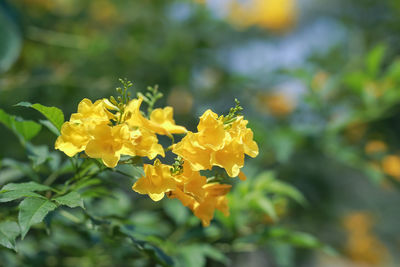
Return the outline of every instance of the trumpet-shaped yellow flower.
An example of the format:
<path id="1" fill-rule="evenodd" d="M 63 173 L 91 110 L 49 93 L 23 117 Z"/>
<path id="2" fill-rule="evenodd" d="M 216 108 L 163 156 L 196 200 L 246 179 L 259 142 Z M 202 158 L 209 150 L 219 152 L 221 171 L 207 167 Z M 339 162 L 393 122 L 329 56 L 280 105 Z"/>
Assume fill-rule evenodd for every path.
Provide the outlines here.
<path id="1" fill-rule="evenodd" d="M 211 169 L 210 158 L 211 160 L 211 150 L 199 144 L 196 134 L 192 133 L 193 132 L 188 132 L 186 136 L 179 142 L 175 144 L 172 151 L 176 154 L 180 156 L 186 161 L 187 161 L 191 168 L 195 171 Z"/>
<path id="2" fill-rule="evenodd" d="M 224 125 L 222 121 L 218 119 L 218 115 L 210 110 L 206 110 L 200 118 L 200 121 L 197 128 L 198 128 L 197 138 L 200 145 L 211 150 L 216 151 L 222 148 L 225 144 L 226 132 L 224 129 Z"/>
<path id="3" fill-rule="evenodd" d="M 176 125 L 174 120 L 173 117 L 173 108 L 171 107 L 166 107 L 162 109 L 161 108 L 155 109 L 152 112 L 150 116 L 150 122 L 158 126 L 154 129 L 157 134 L 164 135 L 179 134 L 186 133 L 187 131 L 185 127 Z"/>
<path id="4" fill-rule="evenodd" d="M 70 121 L 63 124 L 61 131 L 61 135 L 57 139 L 55 144 L 55 148 L 61 150 L 66 154 L 71 157 L 80 152 L 85 150 L 87 144 L 91 139 L 89 132 L 90 130 L 100 124 L 106 125 L 109 121 L 110 115 L 107 111 L 102 100 L 99 100 L 94 103 L 91 102 L 91 100 L 85 98 L 79 103 L 78 108 L 78 112 L 71 115 Z"/>
<path id="5" fill-rule="evenodd" d="M 55 144 L 55 148 L 62 151 L 71 158 L 76 154 L 84 150 L 86 146 L 90 139 L 90 137 L 87 133 L 85 129 L 83 124 L 79 123 L 66 122 L 62 125 L 61 130 L 61 135 L 57 139 Z"/>
<path id="6" fill-rule="evenodd" d="M 124 144 L 124 148 L 122 150 L 122 154 L 130 155 L 135 156 L 147 157 L 150 159 L 154 159 L 157 155 L 166 156 L 163 147 L 159 143 L 156 135 L 145 128 L 137 128 L 130 131 L 130 135 L 131 139 L 130 142 Z"/>
<path id="7" fill-rule="evenodd" d="M 180 200 L 182 204 L 192 210 L 195 216 L 199 218 L 204 226 L 209 226 L 210 222 L 214 216 L 215 209 L 220 210 L 225 216 L 229 216 L 229 209 L 226 194 L 230 191 L 231 185 L 213 183 L 211 184 L 203 184 L 201 188 L 203 191 L 204 197 L 200 199 L 196 196 L 189 194 L 183 190 L 179 187 L 168 193 L 168 198 L 176 198 Z"/>
<path id="8" fill-rule="evenodd" d="M 141 177 L 132 187 L 133 190 L 141 194 L 148 194 L 151 199 L 155 201 L 161 200 L 164 196 L 166 192 L 176 189 L 176 180 L 172 176 L 170 170 L 172 166 L 161 164 L 157 159 L 153 165 L 144 164 L 144 168 L 145 176 Z"/>
<path id="9" fill-rule="evenodd" d="M 225 169 L 227 173 L 230 177 L 235 177 L 239 175 L 241 169 L 244 165 L 244 151 L 243 146 L 236 141 L 236 139 L 234 139 L 222 149 L 213 153 L 211 157 L 211 165 L 218 166 Z"/>
<path id="10" fill-rule="evenodd" d="M 112 114 L 107 111 L 106 106 L 103 100 L 98 100 L 93 103 L 89 99 L 85 98 L 79 103 L 78 108 L 78 112 L 71 115 L 70 121 L 77 123 L 85 123 L 85 127 L 88 126 L 92 127 L 98 124 L 107 124 L 112 117 Z"/>
<path id="11" fill-rule="evenodd" d="M 85 151 L 88 156 L 92 158 L 101 158 L 104 164 L 108 167 L 112 168 L 116 166 L 119 160 L 121 155 L 122 149 L 125 143 L 129 142 L 130 138 L 130 134 L 128 126 L 124 124 L 119 125 L 112 127 L 108 125 L 100 124 L 95 127 L 92 131 L 91 135 L 92 139 L 90 140 L 86 146 Z"/>
<path id="12" fill-rule="evenodd" d="M 213 183 L 215 184 L 208 184 L 203 187 L 206 191 L 205 197 L 203 201 L 195 203 L 194 208 L 193 206 L 193 211 L 196 217 L 200 218 L 202 222 L 203 226 L 209 226 L 210 222 L 214 216 L 215 209 L 221 210 L 225 216 L 229 216 L 229 210 L 226 195 L 229 191 L 231 187 L 230 185 Z"/>
<path id="13" fill-rule="evenodd" d="M 251 129 L 246 127 L 248 123 L 248 121 L 243 119 L 243 116 L 239 116 L 236 121 L 232 122 L 232 126 L 229 130 L 229 133 L 232 139 L 239 143 L 239 144 L 243 146 L 244 152 L 246 154 L 253 158 L 257 156 L 259 152 L 258 146 L 257 144 L 253 139 L 253 135 L 254 135 Z"/>

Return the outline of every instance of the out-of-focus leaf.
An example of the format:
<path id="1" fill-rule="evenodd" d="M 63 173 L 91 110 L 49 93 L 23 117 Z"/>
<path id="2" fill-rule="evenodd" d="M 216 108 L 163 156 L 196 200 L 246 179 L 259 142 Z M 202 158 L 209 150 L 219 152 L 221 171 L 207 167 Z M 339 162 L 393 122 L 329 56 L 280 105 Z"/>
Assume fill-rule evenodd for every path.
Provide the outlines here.
<path id="1" fill-rule="evenodd" d="M 2 123 L 11 130 L 21 139 L 26 141 L 31 139 L 37 135 L 41 129 L 41 125 L 33 121 L 29 121 L 18 119 L 14 116 L 7 114 L 4 110 L 0 109 L 0 122 Z"/>
<path id="2" fill-rule="evenodd" d="M 64 115 L 62 111 L 58 108 L 45 106 L 38 103 L 34 104 L 32 104 L 28 102 L 21 102 L 17 104 L 17 106 L 21 106 L 28 107 L 35 109 L 44 115 L 60 132 L 61 127 L 64 122 Z"/>
<path id="3" fill-rule="evenodd" d="M 367 55 L 366 60 L 366 66 L 368 74 L 372 77 L 376 77 L 377 74 L 381 67 L 384 55 L 386 50 L 386 46 L 382 44 L 375 46 Z"/>
<path id="4" fill-rule="evenodd" d="M 16 237 L 20 234 L 20 230 L 18 225 L 16 222 L 10 221 L 5 221 L 0 223 L 0 244 L 8 248 L 16 250 L 15 249 L 15 241 Z"/>
<path id="5" fill-rule="evenodd" d="M 178 200 L 172 199 L 168 199 L 168 201 L 164 201 L 163 204 L 164 209 L 170 218 L 174 220 L 176 224 L 180 225 L 184 223 L 189 215 L 189 212 L 187 208 L 181 204 Z"/>
<path id="6" fill-rule="evenodd" d="M 29 144 L 27 144 L 27 146 L 28 158 L 31 159 L 34 167 L 41 165 L 47 161 L 50 157 L 49 151 L 47 146 L 36 146 Z"/>
<path id="7" fill-rule="evenodd" d="M 224 264 L 224 265 L 228 266 L 229 264 L 229 260 L 225 254 L 224 254 L 219 250 L 210 245 L 206 244 L 202 246 L 202 250 L 203 252 L 207 257 Z"/>
<path id="8" fill-rule="evenodd" d="M 294 231 L 281 227 L 272 227 L 274 228 L 267 229 L 265 233 L 260 236 L 267 240 L 272 239 L 278 241 L 280 241 L 299 247 L 311 249 L 318 249 L 322 250 L 327 253 L 334 254 L 336 253 L 333 248 L 326 245 L 321 242 L 314 236 L 308 233 L 302 232 Z"/>
<path id="9" fill-rule="evenodd" d="M 59 204 L 61 205 L 65 205 L 71 208 L 79 207 L 84 208 L 84 205 L 83 200 L 80 195 L 79 193 L 73 191 L 63 196 L 58 197 L 53 199 L 55 201 Z"/>
<path id="10" fill-rule="evenodd" d="M 4 167 L 8 167 L 11 169 L 15 169 L 20 171 L 26 176 L 34 180 L 38 181 L 40 178 L 38 174 L 36 172 L 31 166 L 31 164 L 29 164 L 17 161 L 12 159 L 7 158 L 2 160 L 2 166 Z M 2 179 L 0 179 L 0 183 L 3 183 Z"/>
<path id="11" fill-rule="evenodd" d="M 29 197 L 46 198 L 42 196 L 41 195 L 31 191 L 19 190 L 15 191 L 9 191 L 1 193 L 0 194 L 0 202 L 7 202 L 15 200 L 21 198 L 25 197 Z"/>
<path id="12" fill-rule="evenodd" d="M 19 213 L 18 220 L 20 227 L 22 240 L 29 230 L 32 225 L 42 222 L 43 220 L 49 212 L 57 208 L 57 205 L 53 203 L 48 199 L 36 198 L 26 198 L 20 203 L 19 208 Z"/>
<path id="13" fill-rule="evenodd" d="M 24 183 L 11 183 L 6 185 L 2 187 L 1 191 L 18 191 L 16 190 L 25 191 L 41 191 L 52 190 L 52 188 L 48 186 L 39 184 L 35 182 L 28 182 Z"/>
<path id="14" fill-rule="evenodd" d="M 53 133 L 57 136 L 60 135 L 60 131 L 48 120 L 39 120 L 40 123 L 46 127 Z"/>
<path id="15" fill-rule="evenodd" d="M 278 219 L 274 206 L 270 199 L 267 198 L 267 197 L 260 195 L 255 197 L 252 200 L 252 204 L 254 205 L 263 211 L 269 216 L 270 216 L 273 221 L 274 219 L 274 221 Z"/>
<path id="16" fill-rule="evenodd" d="M 121 232 L 129 237 L 138 250 L 144 253 L 155 261 L 162 266 L 167 267 L 173 266 L 174 262 L 171 257 L 170 257 L 166 254 L 159 248 L 145 241 L 136 239 L 134 232 L 134 229 L 130 226 L 121 226 L 120 229 Z"/>
<path id="17" fill-rule="evenodd" d="M 276 180 L 274 180 L 268 185 L 267 190 L 270 192 L 289 197 L 301 204 L 305 204 L 306 202 L 305 198 L 303 197 L 302 193 L 292 186 L 283 182 Z"/>
<path id="18" fill-rule="evenodd" d="M 6 168 L 8 169 L 4 169 L 0 170 L 0 184 L 4 184 L 10 181 L 13 181 L 23 177 L 24 173 L 20 170 L 11 168 Z"/>
<path id="19" fill-rule="evenodd" d="M 0 5 L 0 73 L 7 71 L 13 64 L 17 60 L 21 50 L 22 44 L 22 36 L 15 19 L 13 19 L 5 13 L 3 6 L 4 5 Z"/>

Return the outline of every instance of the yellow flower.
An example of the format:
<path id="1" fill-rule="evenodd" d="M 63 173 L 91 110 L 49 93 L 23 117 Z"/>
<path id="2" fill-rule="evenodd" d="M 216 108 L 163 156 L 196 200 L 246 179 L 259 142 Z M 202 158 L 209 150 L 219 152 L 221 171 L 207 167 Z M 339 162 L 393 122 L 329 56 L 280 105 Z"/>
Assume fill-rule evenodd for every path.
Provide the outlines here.
<path id="1" fill-rule="evenodd" d="M 211 150 L 204 147 L 199 144 L 197 137 L 197 135 L 189 131 L 186 136 L 179 142 L 175 144 L 172 151 L 176 154 L 180 156 L 186 161 L 187 161 L 192 169 L 196 171 L 202 170 L 211 169 L 210 158 L 211 160 Z"/>
<path id="2" fill-rule="evenodd" d="M 129 102 L 125 109 L 125 112 L 123 121 L 124 121 L 128 124 L 130 128 L 143 127 L 148 127 L 148 120 L 144 117 L 143 116 L 140 111 L 140 107 L 143 100 L 142 98 L 137 98 L 139 99 L 134 99 Z"/>
<path id="3" fill-rule="evenodd" d="M 161 200 L 164 196 L 166 192 L 176 189 L 176 180 L 172 177 L 170 169 L 171 169 L 171 166 L 162 164 L 157 160 L 154 162 L 154 166 L 152 165 L 145 164 L 144 167 L 145 176 L 141 177 L 132 187 L 133 190 L 141 194 L 148 194 L 151 199 L 155 201 Z"/>
<path id="4" fill-rule="evenodd" d="M 66 154 L 71 157 L 80 152 L 85 150 L 87 143 L 90 141 L 91 137 L 88 132 L 95 127 L 100 124 L 106 125 L 109 121 L 110 115 L 105 108 L 103 101 L 99 100 L 94 103 L 91 102 L 91 100 L 85 98 L 79 103 L 78 108 L 78 112 L 71 115 L 70 121 L 63 124 L 61 130 L 61 135 L 57 139 L 55 144 L 55 148 L 61 150 Z"/>
<path id="5" fill-rule="evenodd" d="M 119 125 L 112 127 L 108 125 L 101 124 L 96 126 L 92 131 L 91 135 L 92 139 L 88 143 L 86 146 L 85 151 L 88 156 L 92 158 L 101 158 L 103 162 L 107 167 L 114 168 L 117 164 L 120 158 L 121 153 L 123 147 L 125 143 L 129 142 L 130 138 L 130 134 L 128 126 L 124 124 Z"/>
<path id="6" fill-rule="evenodd" d="M 200 121 L 197 128 L 198 129 L 197 138 L 198 142 L 202 147 L 212 149 L 210 150 L 216 151 L 222 148 L 225 144 L 226 132 L 224 129 L 224 125 L 222 121 L 218 119 L 218 115 L 210 110 L 209 109 L 200 117 Z"/>
<path id="7" fill-rule="evenodd" d="M 85 126 L 93 126 L 103 123 L 107 124 L 112 117 L 112 115 L 107 110 L 103 100 L 98 100 L 93 103 L 89 99 L 85 98 L 79 103 L 78 108 L 78 112 L 71 115 L 70 121 L 77 123 L 85 123 Z"/>
<path id="8" fill-rule="evenodd" d="M 257 144 L 253 139 L 254 134 L 253 133 L 251 129 L 246 127 L 249 121 L 245 120 L 244 120 L 243 116 L 239 116 L 232 124 L 232 126 L 229 130 L 229 133 L 232 139 L 235 139 L 239 144 L 243 145 L 244 153 L 248 155 L 253 158 L 257 156 L 259 152 L 258 146 Z"/>
<path id="9" fill-rule="evenodd" d="M 205 191 L 203 188 L 206 184 L 208 179 L 204 176 L 200 175 L 200 171 L 193 171 L 188 163 L 189 162 L 184 162 L 183 166 L 183 170 L 182 174 L 178 175 L 175 179 L 179 179 L 181 183 L 180 183 L 182 188 L 185 193 L 190 195 L 194 197 L 198 201 L 203 199 L 205 195 Z"/>
<path id="10" fill-rule="evenodd" d="M 206 191 L 205 197 L 203 201 L 195 203 L 194 208 L 193 206 L 193 211 L 196 217 L 200 218 L 202 222 L 203 226 L 209 226 L 210 222 L 214 216 L 215 209 L 220 210 L 225 216 L 229 216 L 229 209 L 227 200 L 226 195 L 229 191 L 231 187 L 230 185 L 213 183 L 215 184 L 208 184 L 203 187 Z"/>
<path id="11" fill-rule="evenodd" d="M 225 169 L 227 173 L 230 177 L 235 177 L 239 175 L 240 171 L 244 164 L 244 151 L 243 146 L 238 143 L 235 138 L 221 150 L 212 153 L 211 160 L 212 165 L 221 167 Z"/>
<path id="12" fill-rule="evenodd" d="M 158 145 L 158 140 L 156 135 L 145 128 L 137 128 L 132 130 L 131 130 L 130 134 L 131 140 L 129 143 L 125 143 L 122 152 L 124 154 L 135 156 L 147 157 L 150 159 L 154 159 L 157 155 L 166 156 L 163 148 L 159 143 Z"/>
<path id="13" fill-rule="evenodd" d="M 153 110 L 150 116 L 150 120 L 153 124 L 151 125 L 156 125 L 159 127 L 155 127 L 154 131 L 158 134 L 163 135 L 180 134 L 185 133 L 187 132 L 186 128 L 181 126 L 176 125 L 174 120 L 173 119 L 173 108 L 171 107 L 165 107 L 164 109 L 158 108 Z"/>
<path id="14" fill-rule="evenodd" d="M 62 125 L 61 130 L 61 135 L 57 139 L 55 144 L 55 148 L 62 151 L 71 158 L 76 154 L 84 150 L 86 146 L 90 139 L 90 137 L 86 132 L 83 124 L 67 122 Z"/>

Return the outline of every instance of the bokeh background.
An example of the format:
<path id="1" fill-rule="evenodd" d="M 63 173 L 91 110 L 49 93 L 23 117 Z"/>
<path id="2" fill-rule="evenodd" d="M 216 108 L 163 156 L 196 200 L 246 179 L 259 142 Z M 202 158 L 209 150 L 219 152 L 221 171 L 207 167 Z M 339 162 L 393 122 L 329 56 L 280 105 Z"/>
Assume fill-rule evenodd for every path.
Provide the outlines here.
<path id="1" fill-rule="evenodd" d="M 175 266 L 323 266 L 398 266 L 400 261 L 400 60 L 400 3 L 396 0 L 196 0 L 137 0 L 0 0 L 0 108 L 11 114 L 34 120 L 39 118 L 38 114 L 14 105 L 22 100 L 61 108 L 68 118 L 82 98 L 87 97 L 93 100 L 114 94 L 120 78 L 126 77 L 134 82 L 134 90 L 143 92 L 148 85 L 158 84 L 164 95 L 160 105 L 173 105 L 176 122 L 194 131 L 199 116 L 209 107 L 219 114 L 226 113 L 238 97 L 259 145 L 260 155 L 255 159 L 247 160 L 245 171 L 249 179 L 233 188 L 230 198 L 231 216 L 225 219 L 220 213 L 209 228 L 203 229 L 192 215 L 173 201 L 152 202 L 127 190 L 114 191 L 108 201 L 97 200 L 89 203 L 98 211 L 98 216 L 131 218 L 142 235 L 175 257 Z M 20 242 L 18 254 L 0 247 L 0 266 L 153 266 L 122 240 L 116 240 L 94 229 L 76 229 L 73 223 L 55 223 L 49 236 L 37 233 Z M 0 125 L 0 185 L 24 176 L 14 172 L 6 159 L 22 162 L 27 160 L 25 152 L 12 132 Z M 48 144 L 53 151 L 54 136 L 44 129 L 32 142 L 39 145 Z"/>

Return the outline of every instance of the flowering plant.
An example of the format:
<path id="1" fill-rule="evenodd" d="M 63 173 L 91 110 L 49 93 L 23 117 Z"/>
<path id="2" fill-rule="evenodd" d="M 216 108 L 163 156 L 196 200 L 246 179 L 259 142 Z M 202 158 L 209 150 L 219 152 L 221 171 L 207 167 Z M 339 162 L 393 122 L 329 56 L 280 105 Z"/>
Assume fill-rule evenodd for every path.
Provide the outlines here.
<path id="1" fill-rule="evenodd" d="M 165 151 L 172 151 L 176 156 L 173 165 L 163 164 L 157 157 L 152 164 L 144 164 L 144 175 L 135 182 L 131 189 L 141 194 L 147 194 L 153 201 L 160 201 L 166 193 L 169 198 L 178 198 L 184 206 L 189 207 L 197 217 L 201 219 L 203 225 L 208 227 L 216 209 L 222 211 L 225 215 L 229 214 L 226 196 L 230 189 L 230 185 L 221 183 L 221 179 L 216 178 L 225 176 L 221 172 L 216 176 L 205 177 L 199 171 L 211 170 L 213 166 L 221 167 L 229 177 L 246 178 L 241 169 L 244 165 L 244 154 L 254 157 L 258 155 L 258 147 L 253 138 L 253 131 L 246 127 L 247 122 L 239 113 L 242 109 L 236 99 L 236 107 L 231 109 L 227 116 L 220 116 L 208 109 L 200 118 L 197 133 L 187 131 L 185 127 L 176 125 L 173 116 L 173 107 L 152 109 L 158 98 L 163 97 L 156 88 L 148 88 L 149 92 L 145 95 L 139 93 L 137 98 L 131 99 L 127 89 L 133 85 L 128 81 L 121 80 L 124 87 L 116 90 L 123 95 L 116 98 L 98 100 L 93 103 L 88 99 L 83 99 L 78 106 L 78 112 L 71 115 L 70 120 L 62 125 L 61 134 L 57 139 L 55 147 L 71 157 L 82 151 L 90 158 L 101 160 L 105 167 L 113 168 L 120 164 L 129 164 L 137 161 L 143 157 L 152 160 L 158 156 L 165 157 Z M 165 149 L 159 144 L 157 135 L 165 135 L 171 138 L 173 144 Z M 180 142 L 174 143 L 174 134 L 186 134 Z M 144 101 L 148 106 L 147 114 L 141 112 L 140 107 Z M 121 156 L 128 156 L 121 162 Z"/>

